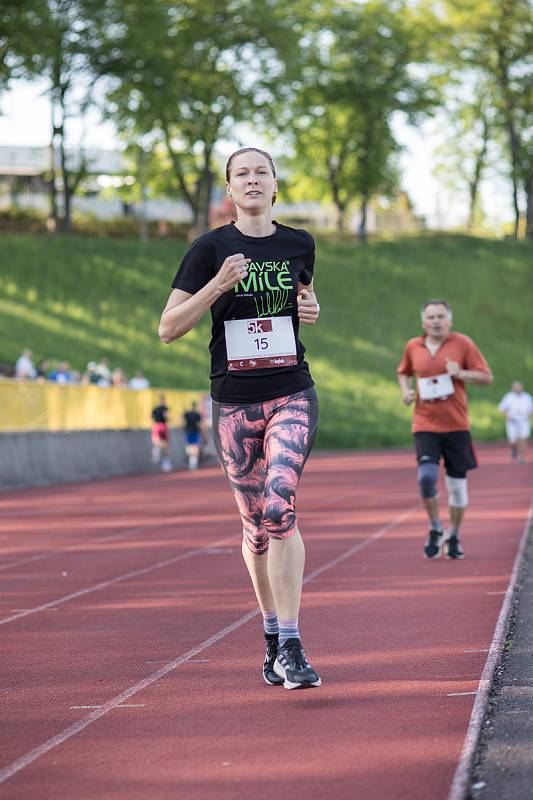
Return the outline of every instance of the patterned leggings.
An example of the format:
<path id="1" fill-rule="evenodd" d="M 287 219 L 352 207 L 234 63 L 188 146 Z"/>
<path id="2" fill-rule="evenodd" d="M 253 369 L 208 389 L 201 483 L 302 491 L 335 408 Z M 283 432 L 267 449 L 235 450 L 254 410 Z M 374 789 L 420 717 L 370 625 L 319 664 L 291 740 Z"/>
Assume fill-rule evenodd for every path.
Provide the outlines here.
<path id="1" fill-rule="evenodd" d="M 298 532 L 295 505 L 296 490 L 306 461 L 314 442 L 318 421 L 318 402 L 314 388 L 258 404 L 224 405 L 213 401 L 213 435 L 218 454 L 231 486 L 242 520 L 244 540 L 253 554 L 262 555 L 268 550 L 269 538 L 284 539 Z"/>

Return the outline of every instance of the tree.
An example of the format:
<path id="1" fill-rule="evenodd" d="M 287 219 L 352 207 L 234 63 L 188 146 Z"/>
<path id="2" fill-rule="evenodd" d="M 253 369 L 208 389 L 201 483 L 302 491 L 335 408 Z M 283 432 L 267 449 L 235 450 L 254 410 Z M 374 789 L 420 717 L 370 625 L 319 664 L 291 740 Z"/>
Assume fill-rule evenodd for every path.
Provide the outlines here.
<path id="1" fill-rule="evenodd" d="M 491 159 L 495 160 L 494 155 L 491 151 L 495 135 L 492 130 L 494 126 L 494 115 L 489 99 L 489 88 L 474 77 L 468 85 L 473 89 L 465 97 L 464 86 L 457 87 L 458 91 L 453 97 L 449 96 L 444 109 L 449 125 L 446 142 L 438 149 L 439 162 L 435 173 L 453 188 L 463 186 L 468 193 L 469 205 L 467 228 L 472 230 L 479 215 L 479 188 Z"/>
<path id="2" fill-rule="evenodd" d="M 291 134 L 296 163 L 304 163 L 313 173 L 324 195 L 333 201 L 337 209 L 339 230 L 343 229 L 346 208 L 357 198 L 360 204 L 361 220 L 358 233 L 361 240 L 365 241 L 367 209 L 372 195 L 391 190 L 396 181 L 395 156 L 399 148 L 391 131 L 391 119 L 396 112 L 403 112 L 413 121 L 431 105 L 431 92 L 409 67 L 419 58 L 404 3 L 372 0 L 362 5 L 349 2 L 322 3 L 320 13 L 311 24 L 314 29 L 306 33 L 303 41 L 304 55 L 301 77 L 295 83 L 287 121 Z"/>
<path id="3" fill-rule="evenodd" d="M 93 68 L 100 74 L 112 76 L 113 81 L 108 90 L 108 113 L 116 121 L 121 131 L 130 141 L 150 134 L 154 147 L 161 145 L 165 148 L 171 167 L 174 189 L 187 203 L 191 210 L 194 228 L 199 231 L 207 228 L 212 190 L 215 175 L 214 154 L 217 141 L 226 136 L 235 138 L 234 125 L 253 116 L 260 74 L 263 80 L 272 80 L 284 70 L 278 54 L 295 37 L 285 20 L 290 12 L 274 0 L 258 7 L 243 0 L 153 0 L 148 4 L 142 0 L 108 0 L 104 14 L 96 23 L 96 47 L 93 57 Z"/>
<path id="4" fill-rule="evenodd" d="M 533 239 L 533 63 L 531 56 L 533 49 L 533 18 L 530 0 L 447 0 L 444 4 L 436 4 L 445 11 L 441 18 L 444 34 L 440 47 L 448 56 L 450 65 L 478 69 L 491 84 L 492 102 L 498 125 L 506 133 L 515 220 L 514 235 L 518 234 L 521 213 L 520 202 L 520 189 L 524 192 L 526 200 L 526 235 Z"/>
<path id="5" fill-rule="evenodd" d="M 7 88 L 11 79 L 17 77 L 25 60 L 31 52 L 34 44 L 31 35 L 33 9 L 43 4 L 29 0 L 2 0 L 2 13 L 0 19 L 0 91 Z"/>
<path id="6" fill-rule="evenodd" d="M 82 154 L 75 165 L 67 151 L 66 128 L 69 116 L 83 114 L 92 102 L 91 92 L 93 85 L 87 71 L 88 65 L 87 56 L 89 23 L 84 2 L 76 0 L 35 0 L 23 3 L 22 33 L 14 47 L 16 54 L 17 73 L 32 80 L 47 80 L 51 106 L 52 119 L 50 173 L 51 213 L 57 230 L 71 231 L 71 203 L 73 195 L 86 173 L 87 165 Z M 93 13 L 97 10 L 98 0 L 90 4 Z"/>

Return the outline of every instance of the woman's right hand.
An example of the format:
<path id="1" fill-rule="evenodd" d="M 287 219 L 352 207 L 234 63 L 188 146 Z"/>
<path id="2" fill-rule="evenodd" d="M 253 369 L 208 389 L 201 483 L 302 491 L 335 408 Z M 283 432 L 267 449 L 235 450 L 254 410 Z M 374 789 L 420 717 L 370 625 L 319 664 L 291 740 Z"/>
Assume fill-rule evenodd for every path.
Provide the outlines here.
<path id="1" fill-rule="evenodd" d="M 247 275 L 248 271 L 247 267 L 251 260 L 250 258 L 246 258 L 242 253 L 239 253 L 228 256 L 225 260 L 215 278 L 214 283 L 218 292 L 222 294 L 232 289 Z"/>

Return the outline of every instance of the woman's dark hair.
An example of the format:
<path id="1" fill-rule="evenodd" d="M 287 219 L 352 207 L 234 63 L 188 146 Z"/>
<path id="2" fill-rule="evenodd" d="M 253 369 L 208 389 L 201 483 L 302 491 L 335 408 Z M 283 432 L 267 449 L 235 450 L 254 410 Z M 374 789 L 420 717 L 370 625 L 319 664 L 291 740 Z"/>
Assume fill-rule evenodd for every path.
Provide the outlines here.
<path id="1" fill-rule="evenodd" d="M 266 158 L 270 166 L 274 178 L 276 178 L 276 172 L 273 160 L 271 156 L 267 151 L 254 147 L 244 147 L 234 152 L 228 159 L 225 172 L 226 176 L 226 180 L 229 184 L 231 169 L 231 165 L 234 158 L 246 152 L 257 152 Z M 277 195 L 274 192 L 272 199 L 272 204 L 275 203 Z"/>

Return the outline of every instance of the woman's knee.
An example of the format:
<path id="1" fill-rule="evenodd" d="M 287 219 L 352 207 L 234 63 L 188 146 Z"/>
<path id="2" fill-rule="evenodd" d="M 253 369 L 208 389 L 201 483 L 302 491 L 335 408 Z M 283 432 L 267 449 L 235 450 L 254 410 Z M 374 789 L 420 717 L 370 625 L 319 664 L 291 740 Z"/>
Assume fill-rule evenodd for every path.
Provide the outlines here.
<path id="1" fill-rule="evenodd" d="M 283 539 L 287 538 L 295 534 L 297 530 L 297 522 L 294 507 L 291 503 L 282 503 L 278 502 L 267 502 L 263 515 L 262 522 L 263 527 L 270 538 Z"/>
<path id="2" fill-rule="evenodd" d="M 269 543 L 269 536 L 267 532 L 264 528 L 247 528 L 243 527 L 243 539 L 248 549 L 255 555 L 262 555 L 267 552 Z"/>

